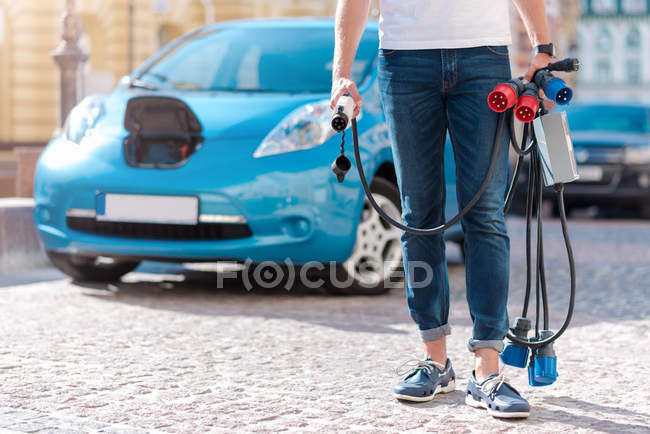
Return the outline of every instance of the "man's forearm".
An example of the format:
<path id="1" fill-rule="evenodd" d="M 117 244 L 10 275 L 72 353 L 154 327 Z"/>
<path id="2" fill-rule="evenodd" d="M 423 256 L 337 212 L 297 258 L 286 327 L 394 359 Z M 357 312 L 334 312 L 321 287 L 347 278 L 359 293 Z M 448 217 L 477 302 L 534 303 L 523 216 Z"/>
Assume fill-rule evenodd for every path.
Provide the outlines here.
<path id="1" fill-rule="evenodd" d="M 362 35 L 367 21 L 370 3 L 370 0 L 339 0 L 337 5 L 335 27 L 335 47 L 333 63 L 333 79 L 350 76 L 351 67 Z"/>
<path id="2" fill-rule="evenodd" d="M 523 21 L 530 39 L 531 45 L 535 47 L 542 44 L 546 44 L 550 43 L 550 39 L 548 31 L 547 21 L 544 0 L 513 0 L 513 1 L 519 12 Z"/>

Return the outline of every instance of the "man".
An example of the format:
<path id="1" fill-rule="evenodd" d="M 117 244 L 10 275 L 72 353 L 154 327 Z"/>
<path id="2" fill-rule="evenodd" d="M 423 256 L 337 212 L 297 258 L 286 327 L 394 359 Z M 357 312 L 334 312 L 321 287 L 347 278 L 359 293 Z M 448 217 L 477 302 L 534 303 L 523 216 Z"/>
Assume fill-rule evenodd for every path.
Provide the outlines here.
<path id="1" fill-rule="evenodd" d="M 401 198 L 403 223 L 420 228 L 434 227 L 444 222 L 444 194 L 443 149 L 447 130 L 453 143 L 457 168 L 457 190 L 460 209 L 471 200 L 485 177 L 493 148 L 498 116 L 487 107 L 487 96 L 494 86 L 511 78 L 507 45 L 511 44 L 508 0 L 380 0 L 379 88 L 390 137 Z M 487 409 L 489 414 L 498 417 L 528 417 L 529 403 L 499 374 L 498 358 L 508 328 L 507 303 L 509 272 L 509 242 L 504 219 L 504 197 L 508 176 L 507 127 L 499 139 L 499 153 L 494 173 L 484 194 L 462 221 L 465 238 L 467 297 L 473 323 L 473 336 L 467 345 L 475 358 L 474 370 L 468 382 L 466 404 Z M 419 236 L 404 232 L 402 242 L 408 308 L 421 333 L 425 356 L 395 387 L 395 397 L 412 401 L 429 401 L 438 392 L 454 391 L 455 374 L 447 357 L 445 339 L 448 334 L 449 291 L 443 236 Z M 334 108 L 341 94 L 350 94 L 355 101 L 357 114 L 363 103 L 355 85 L 350 78 L 350 70 L 367 19 L 370 0 L 339 0 L 336 16 L 335 45 L 331 104 Z M 513 0 L 527 29 L 534 50 L 531 65 L 525 77 L 529 81 L 536 70 L 551 62 L 553 50 L 548 34 L 543 0 Z M 413 284 L 425 281 L 425 269 L 408 266 L 418 261 L 425 261 L 432 269 L 434 279 L 426 286 Z"/>

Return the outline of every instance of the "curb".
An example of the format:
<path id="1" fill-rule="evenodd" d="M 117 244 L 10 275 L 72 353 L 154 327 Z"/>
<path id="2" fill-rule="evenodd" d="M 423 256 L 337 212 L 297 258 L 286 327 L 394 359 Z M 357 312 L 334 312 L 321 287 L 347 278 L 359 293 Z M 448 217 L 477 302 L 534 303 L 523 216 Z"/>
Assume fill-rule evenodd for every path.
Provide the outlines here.
<path id="1" fill-rule="evenodd" d="M 21 271 L 45 266 L 49 263 L 38 238 L 34 224 L 33 215 L 34 201 L 30 198 L 9 198 L 0 200 L 0 276 L 6 273 Z"/>

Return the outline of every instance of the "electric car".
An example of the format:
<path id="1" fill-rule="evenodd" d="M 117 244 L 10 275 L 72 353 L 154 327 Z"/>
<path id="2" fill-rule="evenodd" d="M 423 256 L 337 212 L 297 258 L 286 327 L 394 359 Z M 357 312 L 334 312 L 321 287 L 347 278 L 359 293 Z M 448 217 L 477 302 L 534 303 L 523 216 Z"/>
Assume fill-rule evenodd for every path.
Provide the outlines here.
<path id="1" fill-rule="evenodd" d="M 595 205 L 602 208 L 627 207 L 637 209 L 643 217 L 650 218 L 650 105 L 639 103 L 585 103 L 576 104 L 565 109 L 573 144 L 575 157 L 580 178 L 565 186 L 565 204 L 567 210 Z M 517 191 L 518 201 L 517 207 L 520 211 L 524 209 L 527 178 L 527 168 L 524 166 Z M 552 188 L 546 188 L 543 197 L 554 200 L 555 194 Z"/>
<path id="2" fill-rule="evenodd" d="M 110 95 L 90 95 L 72 110 L 60 135 L 52 139 L 39 159 L 35 179 L 35 221 L 38 233 L 52 264 L 79 281 L 112 281 L 136 268 L 142 260 L 172 262 L 235 261 L 255 267 L 271 261 L 288 266 L 307 263 L 334 264 L 336 272 L 323 274 L 353 281 L 348 287 L 330 291 L 373 294 L 382 292 L 401 264 L 400 232 L 382 221 L 366 200 L 355 168 L 341 184 L 329 167 L 339 153 L 342 137 L 331 130 L 329 102 L 333 46 L 333 21 L 328 19 L 278 19 L 227 22 L 199 28 L 167 45 L 121 82 Z M 378 96 L 376 69 L 378 40 L 376 23 L 370 23 L 364 34 L 351 72 L 365 101 L 358 126 L 363 164 L 378 203 L 391 215 L 399 218 L 400 204 L 387 131 Z M 447 145 L 445 157 L 447 180 L 447 216 L 456 213 L 453 155 Z M 346 133 L 346 153 L 352 158 L 351 133 Z M 449 236 L 454 242 L 463 239 L 459 226 Z"/>

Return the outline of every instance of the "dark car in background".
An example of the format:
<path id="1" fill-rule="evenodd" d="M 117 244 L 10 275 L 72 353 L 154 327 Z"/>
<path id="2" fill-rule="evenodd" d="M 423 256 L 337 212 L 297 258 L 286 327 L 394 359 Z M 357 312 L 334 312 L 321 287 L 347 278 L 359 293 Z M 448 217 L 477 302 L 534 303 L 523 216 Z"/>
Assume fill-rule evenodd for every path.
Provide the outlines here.
<path id="1" fill-rule="evenodd" d="M 566 109 L 580 179 L 565 185 L 565 202 L 567 211 L 576 208 L 594 206 L 607 209 L 618 208 L 635 208 L 644 218 L 650 218 L 650 104 L 632 103 L 604 103 L 600 104 L 580 103 Z M 524 167 L 519 181 L 513 209 L 520 212 L 524 210 L 527 180 L 527 167 Z M 544 199 L 553 200 L 556 215 L 555 192 L 551 187 L 544 190 Z"/>

